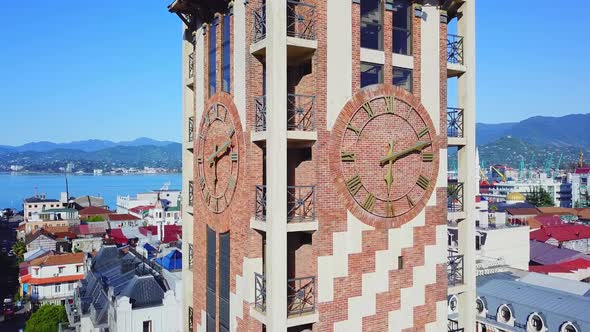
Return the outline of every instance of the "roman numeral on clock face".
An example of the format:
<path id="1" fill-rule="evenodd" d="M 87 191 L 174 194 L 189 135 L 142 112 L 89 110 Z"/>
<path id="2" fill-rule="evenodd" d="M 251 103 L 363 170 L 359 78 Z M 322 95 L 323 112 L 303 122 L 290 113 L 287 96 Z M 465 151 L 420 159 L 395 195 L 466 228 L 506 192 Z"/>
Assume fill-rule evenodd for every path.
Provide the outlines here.
<path id="1" fill-rule="evenodd" d="M 425 162 L 432 162 L 434 157 L 433 153 L 422 153 L 422 161 Z"/>
<path id="2" fill-rule="evenodd" d="M 209 191 L 207 189 L 205 192 L 205 203 L 208 205 L 210 205 L 211 199 L 211 195 Z"/>
<path id="3" fill-rule="evenodd" d="M 203 156 L 201 155 L 200 154 L 197 158 L 197 162 L 200 164 L 201 163 L 203 163 Z"/>
<path id="4" fill-rule="evenodd" d="M 389 113 L 394 113 L 395 111 L 395 97 L 393 96 L 385 96 L 384 99 L 385 99 L 386 107 L 386 112 Z"/>
<path id="5" fill-rule="evenodd" d="M 202 176 L 200 176 L 199 181 L 199 185 L 201 190 L 203 190 L 205 187 L 205 178 Z"/>
<path id="6" fill-rule="evenodd" d="M 429 133 L 429 129 L 427 128 L 425 128 L 418 133 L 417 134 L 418 137 L 421 138 Z"/>
<path id="7" fill-rule="evenodd" d="M 233 191 L 236 185 L 236 179 L 233 175 L 229 177 L 228 182 L 228 189 L 231 193 Z"/>
<path id="8" fill-rule="evenodd" d="M 407 196 L 406 196 L 409 207 L 412 208 L 415 206 L 415 203 L 409 195 Z"/>
<path id="9" fill-rule="evenodd" d="M 429 179 L 421 175 L 420 175 L 416 183 L 419 187 L 425 190 L 428 188 L 430 181 Z"/>
<path id="10" fill-rule="evenodd" d="M 369 194 L 365 199 L 362 205 L 364 209 L 368 211 L 372 211 L 373 208 L 376 200 L 376 198 L 373 194 L 369 193 Z"/>
<path id="11" fill-rule="evenodd" d="M 352 131 L 358 136 L 360 136 L 361 132 L 361 130 L 355 127 L 353 124 L 349 123 L 348 122 L 347 129 Z"/>
<path id="12" fill-rule="evenodd" d="M 395 216 L 395 210 L 394 206 L 392 202 L 387 202 L 385 206 L 386 217 L 391 217 Z"/>
<path id="13" fill-rule="evenodd" d="M 354 153 L 346 152 L 341 152 L 341 160 L 344 162 L 353 162 L 357 159 L 356 158 Z"/>
<path id="14" fill-rule="evenodd" d="M 356 195 L 362 186 L 362 184 L 360 176 L 357 175 L 346 181 L 346 186 L 351 194 L 354 195 Z"/>
<path id="15" fill-rule="evenodd" d="M 233 126 L 231 126 L 228 131 L 228 134 L 230 138 L 234 136 L 233 135 L 235 134 L 235 127 Z"/>
<path id="16" fill-rule="evenodd" d="M 372 109 L 370 102 L 366 102 L 362 107 L 369 117 L 370 118 L 374 117 L 374 111 Z"/>
<path id="17" fill-rule="evenodd" d="M 238 153 L 236 152 L 232 152 L 231 155 L 231 161 L 233 162 L 237 162 L 238 160 Z"/>

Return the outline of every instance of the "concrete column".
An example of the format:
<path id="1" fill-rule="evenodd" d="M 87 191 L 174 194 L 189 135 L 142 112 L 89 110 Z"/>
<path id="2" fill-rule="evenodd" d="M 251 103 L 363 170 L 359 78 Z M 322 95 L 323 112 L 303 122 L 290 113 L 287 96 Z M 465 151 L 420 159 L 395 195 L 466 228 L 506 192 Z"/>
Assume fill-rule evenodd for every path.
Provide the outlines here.
<path id="1" fill-rule="evenodd" d="M 464 279 L 467 290 L 459 296 L 460 324 L 467 331 L 475 328 L 476 273 L 475 268 L 476 257 L 475 246 L 475 221 L 476 217 L 475 208 L 475 187 L 472 183 L 477 177 L 476 171 L 477 167 L 475 160 L 476 151 L 475 130 L 476 117 L 475 108 L 475 76 L 476 72 L 475 53 L 475 0 L 469 0 L 464 3 L 460 9 L 462 15 L 458 22 L 458 32 L 463 38 L 463 60 L 467 71 L 458 78 L 458 97 L 459 107 L 464 108 L 464 134 L 468 145 L 459 150 L 459 171 L 461 178 L 465 183 L 464 190 L 465 199 L 464 204 L 467 218 L 459 224 L 459 252 L 464 255 Z"/>
<path id="2" fill-rule="evenodd" d="M 286 0 L 267 1 L 266 8 L 266 76 L 267 82 L 266 103 L 267 129 L 268 133 L 266 166 L 267 172 L 267 230 L 266 267 L 267 313 L 266 331 L 286 331 L 287 315 L 287 293 L 286 289 L 287 275 L 286 259 L 287 255 L 287 121 L 286 107 L 287 91 L 286 4 Z"/>

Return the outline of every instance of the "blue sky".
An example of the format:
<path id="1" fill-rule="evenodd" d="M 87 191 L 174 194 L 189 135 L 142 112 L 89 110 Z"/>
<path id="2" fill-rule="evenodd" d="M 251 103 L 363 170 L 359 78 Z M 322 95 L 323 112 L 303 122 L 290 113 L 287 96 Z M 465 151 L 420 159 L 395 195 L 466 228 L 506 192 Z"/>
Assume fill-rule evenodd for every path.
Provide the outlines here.
<path id="1" fill-rule="evenodd" d="M 127 140 L 142 136 L 179 141 L 181 135 L 180 20 L 166 11 L 167 0 L 139 0 L 113 1 L 33 0 L 29 1 L 0 1 L 0 111 L 4 122 L 0 145 L 16 145 L 31 141 L 47 140 L 61 142 L 92 138 L 118 140 Z M 573 6 L 537 3 L 535 7 L 528 1 L 512 1 L 508 7 L 493 1 L 479 0 L 477 10 L 477 121 L 491 123 L 516 121 L 535 115 L 560 115 L 588 112 L 590 65 L 588 35 L 590 22 L 575 14 L 587 12 L 590 4 L 580 1 Z"/>

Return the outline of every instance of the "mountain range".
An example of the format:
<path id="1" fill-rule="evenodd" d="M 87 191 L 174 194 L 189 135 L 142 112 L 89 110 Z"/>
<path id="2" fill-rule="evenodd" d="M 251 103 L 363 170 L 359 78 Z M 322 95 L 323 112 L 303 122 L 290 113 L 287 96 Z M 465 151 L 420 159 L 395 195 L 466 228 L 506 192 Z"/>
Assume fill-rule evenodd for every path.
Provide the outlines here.
<path id="1" fill-rule="evenodd" d="M 69 142 L 67 143 L 57 143 L 46 141 L 34 142 L 28 143 L 18 146 L 12 146 L 0 145 L 0 152 L 24 152 L 28 151 L 41 152 L 47 152 L 58 149 L 75 150 L 80 150 L 86 152 L 92 152 L 114 147 L 123 146 L 133 147 L 144 146 L 158 146 L 160 147 L 175 143 L 171 141 L 161 141 L 145 137 L 141 137 L 134 140 L 115 142 L 108 140 L 103 140 L 93 139 Z"/>

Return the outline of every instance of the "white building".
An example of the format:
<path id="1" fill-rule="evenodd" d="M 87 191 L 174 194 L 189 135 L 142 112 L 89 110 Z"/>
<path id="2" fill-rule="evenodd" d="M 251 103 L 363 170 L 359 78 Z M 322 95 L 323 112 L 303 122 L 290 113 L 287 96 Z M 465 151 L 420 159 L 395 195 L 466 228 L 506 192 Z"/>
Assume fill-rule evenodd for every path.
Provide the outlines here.
<path id="1" fill-rule="evenodd" d="M 168 331 L 172 332 L 181 331 L 182 313 L 182 284 L 179 273 L 171 273 L 148 261 L 129 247 L 118 248 L 114 246 L 104 246 L 92 260 L 86 263 L 87 277 L 80 282 L 81 287 L 74 297 L 73 303 L 66 308 L 71 329 L 87 332 L 118 331 L 132 332 L 157 331 Z"/>
<path id="2" fill-rule="evenodd" d="M 152 192 L 139 193 L 134 197 L 128 195 L 126 196 L 117 196 L 117 207 L 116 212 L 120 214 L 128 213 L 133 208 L 141 206 L 154 206 L 158 200 L 164 200 L 168 201 L 170 206 L 178 206 L 178 202 L 181 192 L 180 190 L 172 190 L 168 188 L 168 185 L 164 185 L 162 189 L 151 191 Z"/>
<path id="3" fill-rule="evenodd" d="M 45 194 L 36 194 L 35 196 L 28 198 L 24 198 L 23 202 L 24 220 L 27 221 L 32 218 L 34 214 L 38 214 L 47 209 L 55 209 L 59 208 L 66 207 L 68 202 L 67 193 L 62 192 L 59 199 L 50 199 L 45 196 Z"/>
<path id="4" fill-rule="evenodd" d="M 33 302 L 56 304 L 65 304 L 67 299 L 73 296 L 75 290 L 78 286 L 77 282 L 84 278 L 84 253 L 72 253 L 74 254 L 50 255 L 38 258 L 31 261 L 28 268 L 28 273 L 20 278 L 20 282 L 24 290 L 31 298 Z"/>
<path id="5" fill-rule="evenodd" d="M 491 201 L 505 201 L 508 194 L 513 193 L 519 193 L 525 195 L 537 188 L 541 188 L 547 191 L 551 196 L 554 202 L 554 206 L 560 206 L 562 200 L 570 199 L 562 196 L 561 187 L 562 183 L 554 179 L 548 177 L 544 174 L 540 174 L 539 178 L 532 179 L 525 181 L 514 181 L 500 182 L 490 187 L 488 192 L 481 194 L 487 199 Z"/>

